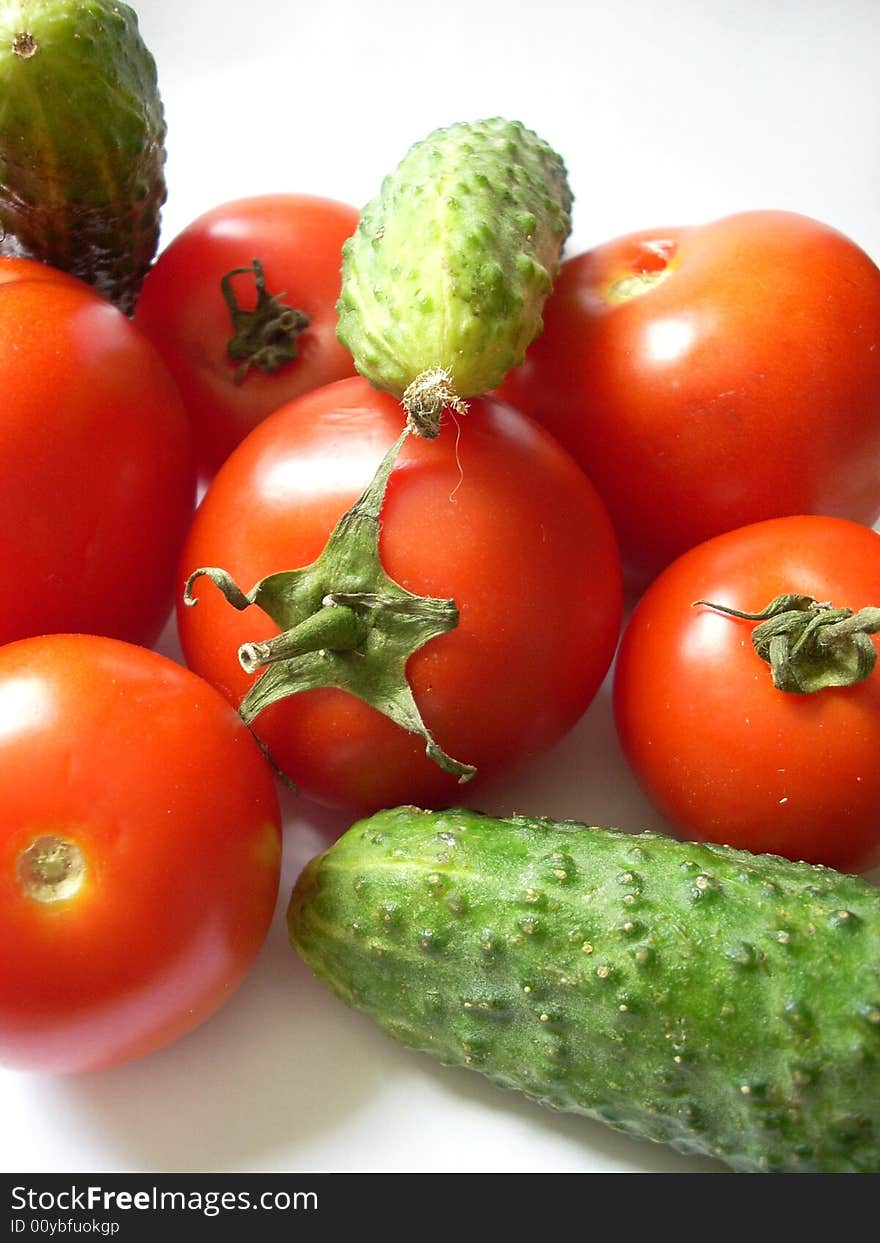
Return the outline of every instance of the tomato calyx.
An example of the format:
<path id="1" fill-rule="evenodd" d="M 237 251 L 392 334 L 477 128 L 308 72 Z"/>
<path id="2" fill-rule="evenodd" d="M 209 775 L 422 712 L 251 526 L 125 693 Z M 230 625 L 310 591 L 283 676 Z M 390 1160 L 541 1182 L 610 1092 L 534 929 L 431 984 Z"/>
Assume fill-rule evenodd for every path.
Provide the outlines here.
<path id="1" fill-rule="evenodd" d="M 705 600 L 695 601 L 693 607 L 704 606 L 731 618 L 761 623 L 752 631 L 752 642 L 758 656 L 770 666 L 774 687 L 791 693 L 807 694 L 831 687 L 848 687 L 865 680 L 873 672 L 878 652 L 868 635 L 880 632 L 880 607 L 867 607 L 855 612 L 848 608 L 837 608 L 828 602 L 817 602 L 813 597 L 790 593 L 777 596 L 761 612 L 749 613 Z"/>
<path id="2" fill-rule="evenodd" d="M 298 335 L 310 325 L 310 319 L 305 313 L 282 302 L 283 294 L 273 295 L 266 288 L 264 272 L 260 259 L 254 259 L 250 266 L 232 270 L 221 277 L 221 291 L 230 313 L 234 333 L 227 344 L 227 355 L 231 361 L 241 363 L 234 375 L 234 383 L 241 383 L 252 367 L 270 375 L 298 356 Z M 244 309 L 239 304 L 231 283 L 236 276 L 253 275 L 256 288 L 256 301 L 253 309 Z"/>
<path id="3" fill-rule="evenodd" d="M 266 641 L 242 644 L 237 658 L 247 673 L 263 671 L 242 700 L 238 711 L 249 727 L 265 708 L 301 691 L 332 687 L 351 693 L 391 719 L 398 726 L 423 738 L 427 756 L 462 783 L 474 776 L 475 767 L 452 758 L 435 741 L 422 718 L 406 676 L 408 658 L 430 640 L 458 626 L 459 614 L 454 600 L 414 595 L 387 576 L 379 556 L 380 515 L 390 474 L 410 429 L 408 425 L 383 459 L 374 477 L 357 502 L 340 519 L 317 560 L 302 568 L 270 574 L 245 594 L 223 568 L 198 568 L 188 577 L 183 602 L 190 607 L 198 602 L 191 589 L 199 578 L 208 577 L 235 609 L 242 611 L 256 604 L 275 622 L 281 633 Z"/>

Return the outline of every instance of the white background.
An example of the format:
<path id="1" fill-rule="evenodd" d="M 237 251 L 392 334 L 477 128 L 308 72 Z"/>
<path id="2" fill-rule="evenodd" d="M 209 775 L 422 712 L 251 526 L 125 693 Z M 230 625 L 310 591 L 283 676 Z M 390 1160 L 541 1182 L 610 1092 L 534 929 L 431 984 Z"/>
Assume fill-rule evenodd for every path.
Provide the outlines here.
<path id="1" fill-rule="evenodd" d="M 200 212 L 227 199 L 271 191 L 311 192 L 363 205 L 413 142 L 441 124 L 499 114 L 521 119 L 564 154 L 576 198 L 570 254 L 632 229 L 699 222 L 745 208 L 794 209 L 835 225 L 880 259 L 880 6 L 876 0 L 539 0 L 449 0 L 431 5 L 391 0 L 141 0 L 141 29 L 156 57 L 169 129 L 164 244 Z M 309 977 L 287 946 L 282 912 L 298 868 L 344 826 L 344 819 L 287 798 L 285 865 L 278 917 L 254 970 L 230 1004 L 198 1031 L 166 1050 L 128 1066 L 78 1077 L 54 1078 L 0 1072 L 0 1169 L 35 1171 L 715 1171 L 717 1164 L 625 1138 L 583 1119 L 553 1114 L 465 1072 L 444 1069 L 391 1043 L 366 1018 L 346 1010 Z M 629 779 L 615 741 L 606 686 L 577 729 L 547 758 L 482 801 L 486 810 L 568 816 L 632 829 L 664 827 Z M 171 630 L 163 646 L 176 651 Z"/>

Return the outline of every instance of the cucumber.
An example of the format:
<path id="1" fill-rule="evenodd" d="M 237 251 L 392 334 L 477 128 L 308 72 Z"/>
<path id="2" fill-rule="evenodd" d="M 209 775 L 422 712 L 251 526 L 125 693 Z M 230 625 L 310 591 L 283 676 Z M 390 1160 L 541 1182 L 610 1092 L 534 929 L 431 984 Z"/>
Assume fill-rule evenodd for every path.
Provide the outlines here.
<path id="1" fill-rule="evenodd" d="M 541 138 L 518 122 L 497 118 L 439 129 L 412 147 L 394 173 L 384 179 L 379 196 L 364 208 L 356 232 L 343 246 L 343 281 L 338 307 L 338 337 L 352 353 L 357 370 L 379 388 L 405 399 L 408 411 L 435 413 L 444 403 L 462 409 L 462 399 L 487 393 L 518 363 L 542 326 L 541 311 L 551 289 L 570 224 L 571 195 L 563 161 Z"/>
<path id="2" fill-rule="evenodd" d="M 165 199 L 165 122 L 155 63 L 140 35 L 135 11 L 116 0 L 0 0 L 0 224 L 3 253 L 23 254 L 61 268 L 91 284 L 128 313 L 158 246 L 161 206 Z"/>
<path id="3" fill-rule="evenodd" d="M 578 1112 L 634 1135 L 670 1144 L 681 1152 L 714 1156 L 739 1171 L 866 1172 L 880 1170 L 880 891 L 860 879 L 808 864 L 667 838 L 529 818 L 493 819 L 465 809 L 432 813 L 405 806 L 362 820 L 302 871 L 287 912 L 292 944 L 315 974 L 343 1001 L 371 1015 L 393 1038 L 451 1064 L 471 1067 L 556 1109 Z"/>

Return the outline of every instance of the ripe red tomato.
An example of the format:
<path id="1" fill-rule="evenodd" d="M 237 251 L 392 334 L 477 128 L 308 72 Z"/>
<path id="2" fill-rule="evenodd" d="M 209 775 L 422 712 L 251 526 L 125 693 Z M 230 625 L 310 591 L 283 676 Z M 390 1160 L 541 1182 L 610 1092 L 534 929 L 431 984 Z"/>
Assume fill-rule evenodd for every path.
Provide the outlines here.
<path id="1" fill-rule="evenodd" d="M 136 321 L 158 348 L 177 381 L 194 426 L 200 460 L 206 471 L 214 471 L 248 432 L 277 407 L 310 390 L 356 373 L 350 353 L 336 340 L 336 304 L 341 288 L 341 248 L 358 224 L 357 209 L 335 201 L 302 195 L 278 194 L 243 199 L 221 205 L 196 219 L 165 249 L 145 279 L 136 309 Z M 227 346 L 236 333 L 221 283 L 226 274 L 237 271 L 228 284 L 235 303 L 250 312 L 257 304 L 257 273 L 251 268 L 254 260 L 261 262 L 267 294 L 308 317 L 308 326 L 293 333 L 295 356 L 282 362 L 275 354 L 266 357 L 273 371 L 228 357 Z M 275 329 L 269 328 L 268 340 L 277 341 Z"/>
<path id="2" fill-rule="evenodd" d="M 272 773 L 240 718 L 217 692 L 181 666 L 144 648 L 94 636 L 51 636 L 20 641 L 0 649 L 0 788 L 4 810 L 0 830 L 0 940 L 7 949 L 0 959 L 0 1064 L 22 1069 L 67 1073 L 98 1068 L 148 1053 L 196 1027 L 226 1001 L 249 967 L 267 932 L 278 893 L 281 821 Z"/>
<path id="3" fill-rule="evenodd" d="M 436 740 L 455 759 L 478 766 L 477 779 L 464 787 L 425 757 L 425 743 L 352 695 L 335 689 L 308 690 L 264 710 L 253 726 L 275 760 L 306 796 L 366 811 L 409 801 L 435 806 L 470 799 L 479 784 L 530 759 L 557 740 L 583 714 L 609 667 L 619 630 L 621 599 L 619 559 L 612 530 L 602 504 L 574 461 L 541 429 L 501 402 L 475 400 L 457 426 L 448 420 L 435 442 L 408 437 L 390 479 L 381 518 L 380 555 L 386 572 L 409 592 L 456 600 L 460 616 L 458 627 L 431 640 L 409 658 L 406 669 L 416 702 Z M 200 566 L 222 566 L 245 591 L 268 573 L 304 566 L 320 554 L 335 523 L 365 488 L 404 425 L 400 404 L 358 377 L 318 390 L 277 411 L 231 456 L 208 490 L 184 548 L 181 581 Z M 182 648 L 189 665 L 238 704 L 254 679 L 243 672 L 236 655 L 239 645 L 278 633 L 268 616 L 256 608 L 237 613 L 205 579 L 196 584 L 197 606 L 178 610 Z"/>
<path id="4" fill-rule="evenodd" d="M 95 632 L 150 645 L 155 640 L 170 613 L 175 567 L 193 505 L 195 477 L 189 425 L 176 388 L 152 345 L 124 315 L 74 278 L 51 274 L 26 280 L 19 269 L 16 279 L 0 281 L 0 385 L 3 395 L 0 422 L 0 578 L 6 586 L 0 617 L 0 643 L 49 631 Z"/>
<path id="5" fill-rule="evenodd" d="M 623 559 L 640 583 L 688 548 L 718 533 L 769 517 L 801 513 L 831 514 L 872 525 L 880 512 L 880 270 L 856 245 L 829 227 L 794 213 L 759 211 L 735 215 L 701 227 L 663 229 L 626 236 L 566 262 L 546 308 L 544 332 L 502 388 L 502 395 L 547 426 L 580 462 L 606 502 L 620 539 Z"/>
<path id="6" fill-rule="evenodd" d="M 75 277 L 46 263 L 22 257 L 0 255 L 0 284 L 10 283 L 22 280 L 42 280 L 55 281 L 84 289 L 90 288 Z"/>
<path id="7" fill-rule="evenodd" d="M 643 789 L 669 823 L 686 836 L 802 859 L 847 870 L 867 870 L 880 860 L 880 666 L 860 683 L 802 694 L 776 689 L 769 668 L 755 650 L 751 637 L 756 625 L 693 603 L 700 599 L 755 614 L 782 593 L 794 592 L 855 611 L 880 602 L 880 535 L 864 526 L 837 519 L 799 516 L 765 521 L 718 537 L 688 552 L 660 574 L 639 602 L 625 632 L 618 655 L 614 691 L 616 720 L 624 751 Z"/>

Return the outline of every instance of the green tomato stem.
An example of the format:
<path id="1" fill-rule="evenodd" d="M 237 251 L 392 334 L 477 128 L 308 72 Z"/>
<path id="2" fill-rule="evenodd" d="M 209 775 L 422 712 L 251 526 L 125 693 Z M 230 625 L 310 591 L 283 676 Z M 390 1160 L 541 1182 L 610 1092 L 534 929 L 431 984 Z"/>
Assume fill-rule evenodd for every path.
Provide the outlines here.
<path id="1" fill-rule="evenodd" d="M 415 702 L 405 669 L 410 656 L 427 642 L 458 626 L 458 610 L 453 600 L 418 596 L 405 590 L 385 573 L 379 554 L 380 516 L 390 475 L 410 430 L 407 426 L 390 449 L 361 497 L 340 519 L 318 559 L 306 567 L 270 574 L 245 594 L 223 568 L 201 567 L 190 576 L 184 592 L 184 604 L 195 606 L 194 584 L 200 577 L 209 577 L 231 606 L 241 611 L 257 605 L 275 622 L 281 632 L 269 640 L 243 644 L 237 656 L 247 673 L 262 671 L 243 699 L 238 711 L 249 727 L 267 707 L 303 691 L 330 686 L 351 693 L 424 741 L 427 756 L 462 782 L 474 776 L 474 767 L 452 758 L 434 741 Z"/>
<path id="2" fill-rule="evenodd" d="M 705 606 L 732 618 L 759 623 L 752 632 L 752 642 L 758 656 L 770 666 L 774 686 L 783 691 L 798 694 L 808 694 L 832 687 L 848 687 L 863 681 L 874 671 L 878 653 L 869 635 L 880 632 L 880 607 L 866 607 L 856 612 L 847 608 L 837 608 L 828 602 L 818 602 L 812 597 L 788 592 L 775 598 L 759 612 L 751 613 L 704 600 L 695 601 L 693 607 Z"/>
<path id="3" fill-rule="evenodd" d="M 337 652 L 354 650 L 364 642 L 369 630 L 367 622 L 350 608 L 330 604 L 305 618 L 296 626 L 269 640 L 245 644 L 239 649 L 238 658 L 245 672 L 254 673 L 270 664 L 289 659 L 310 652 L 332 651 Z"/>

